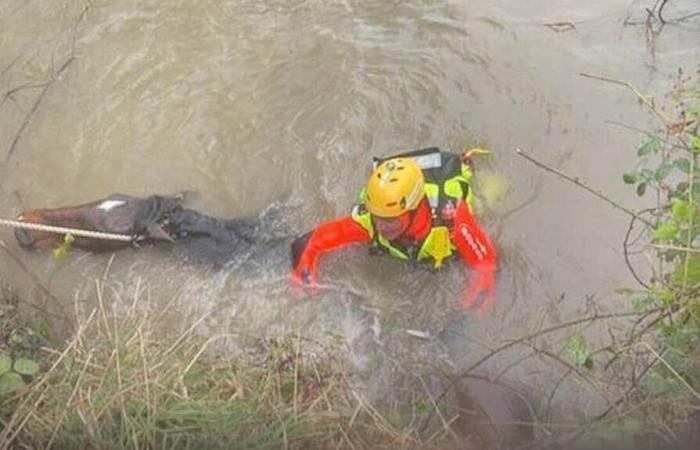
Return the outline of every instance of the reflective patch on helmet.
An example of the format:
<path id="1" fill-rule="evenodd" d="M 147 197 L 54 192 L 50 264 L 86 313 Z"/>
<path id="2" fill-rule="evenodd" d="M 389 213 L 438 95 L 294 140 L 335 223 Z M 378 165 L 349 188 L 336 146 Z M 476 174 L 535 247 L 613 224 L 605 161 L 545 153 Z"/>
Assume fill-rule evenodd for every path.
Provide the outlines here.
<path id="1" fill-rule="evenodd" d="M 378 173 L 377 176 L 380 181 L 380 184 L 386 184 L 390 182 L 391 182 L 392 173 L 394 169 L 393 163 L 390 168 L 390 166 L 388 162 L 386 166 L 387 170 L 384 174 Z"/>
<path id="2" fill-rule="evenodd" d="M 411 192 L 405 199 L 406 200 L 406 204 L 411 205 L 415 205 L 422 196 L 424 194 L 423 185 L 422 183 L 415 183 Z"/>

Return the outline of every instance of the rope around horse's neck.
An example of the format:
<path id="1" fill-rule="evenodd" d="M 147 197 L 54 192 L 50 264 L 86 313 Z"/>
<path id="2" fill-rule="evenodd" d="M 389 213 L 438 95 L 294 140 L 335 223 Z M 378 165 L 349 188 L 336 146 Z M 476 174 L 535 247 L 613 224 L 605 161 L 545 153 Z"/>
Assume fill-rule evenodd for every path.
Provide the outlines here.
<path id="1" fill-rule="evenodd" d="M 132 236 L 123 234 L 109 233 L 63 227 L 54 226 L 4 219 L 0 219 L 0 226 L 6 226 L 15 228 L 46 232 L 61 234 L 69 234 L 74 236 L 117 241 L 132 242 L 133 240 Z"/>

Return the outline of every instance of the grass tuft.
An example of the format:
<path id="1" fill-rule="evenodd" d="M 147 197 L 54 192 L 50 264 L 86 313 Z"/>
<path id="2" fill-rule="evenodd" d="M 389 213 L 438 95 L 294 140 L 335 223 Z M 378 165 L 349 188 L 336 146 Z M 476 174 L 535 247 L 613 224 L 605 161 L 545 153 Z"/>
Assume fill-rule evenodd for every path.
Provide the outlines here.
<path id="1" fill-rule="evenodd" d="M 197 321 L 184 327 L 183 331 L 163 336 L 162 311 L 157 313 L 140 310 L 138 301 L 120 310 L 102 295 L 102 287 L 97 284 L 97 306 L 76 321 L 77 326 L 63 346 L 44 346 L 40 357 L 42 369 L 25 388 L 11 395 L 0 396 L 3 413 L 0 436 L 1 447 L 111 449 L 144 448 L 251 448 L 419 448 L 454 447 L 454 436 L 447 426 L 424 440 L 408 422 L 389 420 L 352 386 L 344 348 L 339 343 L 324 343 L 304 338 L 298 334 L 279 339 L 266 339 L 260 352 L 215 356 L 208 348 L 217 341 L 231 336 L 200 337 L 195 333 Z"/>

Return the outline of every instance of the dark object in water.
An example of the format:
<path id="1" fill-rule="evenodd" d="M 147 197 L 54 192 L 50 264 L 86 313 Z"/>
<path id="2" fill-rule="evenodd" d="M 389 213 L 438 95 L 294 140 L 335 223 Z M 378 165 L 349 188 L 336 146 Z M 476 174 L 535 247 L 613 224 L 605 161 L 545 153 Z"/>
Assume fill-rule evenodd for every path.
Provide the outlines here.
<path id="1" fill-rule="evenodd" d="M 536 422 L 535 413 L 525 396 L 513 386 L 499 382 L 492 381 L 484 377 L 472 376 L 465 377 L 456 384 L 452 385 L 453 394 L 456 400 L 457 418 L 452 424 L 452 429 L 467 442 L 478 444 L 470 448 L 488 449 L 525 448 L 532 445 L 535 439 L 534 426 Z"/>
<path id="2" fill-rule="evenodd" d="M 195 240 L 202 241 L 199 258 L 211 260 L 216 263 L 224 263 L 227 255 L 249 249 L 256 240 L 259 219 L 222 219 L 211 217 L 194 210 L 183 207 L 183 196 L 151 196 L 144 198 L 115 194 L 103 199 L 76 206 L 48 209 L 36 209 L 24 212 L 19 217 L 21 221 L 42 224 L 133 236 L 135 244 L 154 244 L 166 242 L 170 243 Z M 27 249 L 52 249 L 62 245 L 64 235 L 40 231 L 17 229 L 14 234 L 21 246 Z M 129 247 L 130 243 L 126 242 L 80 237 L 76 237 L 73 246 L 91 252 L 107 252 Z M 212 253 L 210 258 L 205 253 Z"/>

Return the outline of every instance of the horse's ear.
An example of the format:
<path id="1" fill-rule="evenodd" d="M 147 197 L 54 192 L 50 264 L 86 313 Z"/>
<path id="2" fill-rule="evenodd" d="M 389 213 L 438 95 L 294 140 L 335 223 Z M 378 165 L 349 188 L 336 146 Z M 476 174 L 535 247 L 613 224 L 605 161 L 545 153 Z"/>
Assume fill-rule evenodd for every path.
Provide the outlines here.
<path id="1" fill-rule="evenodd" d="M 200 200 L 201 196 L 200 192 L 192 190 L 184 190 L 160 197 L 166 200 L 167 204 L 174 206 L 191 207 L 192 203 Z"/>
<path id="2" fill-rule="evenodd" d="M 165 231 L 161 225 L 157 224 L 152 224 L 147 227 L 146 231 L 148 238 L 158 241 L 176 242 L 175 240 Z"/>
<path id="3" fill-rule="evenodd" d="M 199 199 L 201 197 L 201 193 L 197 191 L 193 190 L 184 190 L 175 193 L 172 197 L 173 199 L 177 200 L 182 203 L 191 201 Z"/>

